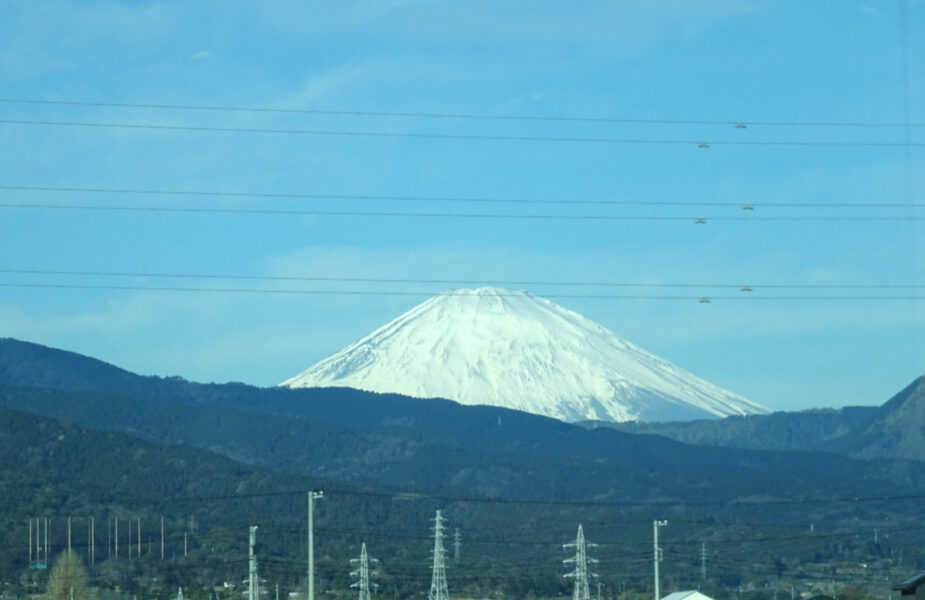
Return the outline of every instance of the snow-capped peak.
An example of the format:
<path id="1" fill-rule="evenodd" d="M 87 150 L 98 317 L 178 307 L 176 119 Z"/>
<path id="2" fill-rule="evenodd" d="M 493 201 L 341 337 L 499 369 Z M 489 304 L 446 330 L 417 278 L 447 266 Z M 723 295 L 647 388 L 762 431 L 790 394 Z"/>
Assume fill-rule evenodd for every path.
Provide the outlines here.
<path id="1" fill-rule="evenodd" d="M 520 291 L 484 287 L 449 291 L 438 294 L 342 350 L 281 384 L 290 387 L 348 387 L 420 397 L 440 397 L 471 405 L 495 405 L 571 421 L 591 419 L 619 421 L 633 420 L 652 421 L 676 420 L 769 412 L 763 407 L 705 381 L 619 337 L 603 327 L 548 300 Z"/>

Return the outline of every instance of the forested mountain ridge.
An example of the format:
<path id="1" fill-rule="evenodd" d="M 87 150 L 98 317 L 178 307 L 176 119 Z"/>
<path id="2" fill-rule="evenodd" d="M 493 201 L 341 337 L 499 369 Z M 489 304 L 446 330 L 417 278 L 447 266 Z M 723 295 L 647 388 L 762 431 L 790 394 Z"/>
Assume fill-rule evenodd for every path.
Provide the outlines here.
<path id="1" fill-rule="evenodd" d="M 683 422 L 644 423 L 640 422 L 610 423 L 595 421 L 583 422 L 583 426 L 590 428 L 606 427 L 629 433 L 655 434 L 692 444 L 780 451 L 819 449 L 824 442 L 849 434 L 856 428 L 870 421 L 878 408 L 861 406 L 836 409 L 812 409 L 796 412 L 775 412 L 768 415 L 735 416 L 719 420 L 702 420 Z"/>
<path id="2" fill-rule="evenodd" d="M 900 459 L 925 461 L 925 428 L 920 424 L 925 423 L 925 375 L 917 379 L 881 406 L 859 406 L 836 409 L 814 409 L 797 412 L 776 412 L 769 415 L 734 416 L 719 420 L 657 423 L 612 423 L 595 421 L 581 423 L 587 429 L 608 428 L 630 433 L 655 434 L 686 443 L 713 446 L 783 451 L 793 450 L 830 452 L 863 459 Z"/>
<path id="3" fill-rule="evenodd" d="M 925 413 L 925 375 L 917 379 L 881 406 L 848 406 L 838 409 L 814 409 L 797 412 L 777 412 L 767 415 L 732 416 L 724 419 L 663 423 L 610 423 L 598 421 L 588 421 L 580 424 L 589 429 L 606 428 L 629 433 L 658 435 L 689 444 L 782 451 L 793 450 L 830 452 L 861 459 L 899 459 L 925 461 Z"/>
<path id="4" fill-rule="evenodd" d="M 598 556 L 614 564 L 651 542 L 651 519 L 671 518 L 673 543 L 737 542 L 744 536 L 792 543 L 783 561 L 779 542 L 751 554 L 755 564 L 775 565 L 767 580 L 778 578 L 783 569 L 830 560 L 856 564 L 858 557 L 881 556 L 916 542 L 904 528 L 925 518 L 920 462 L 856 460 L 819 452 L 774 452 L 693 446 L 655 436 L 583 428 L 551 419 L 509 410 L 338 389 L 292 390 L 255 388 L 241 384 L 198 384 L 175 378 L 142 377 L 85 357 L 46 349 L 36 353 L 25 344 L 30 358 L 18 364 L 8 345 L 0 365 L 0 490 L 10 508 L 1 542 L 17 550 L 0 562 L 0 569 L 21 569 L 25 560 L 29 517 L 51 516 L 54 551 L 62 548 L 64 517 L 74 516 L 76 530 L 86 532 L 86 518 L 142 519 L 148 545 L 160 517 L 167 519 L 169 576 L 153 550 L 134 563 L 109 562 L 95 573 L 98 581 L 139 590 L 157 575 L 162 582 L 144 591 L 166 597 L 180 582 L 199 581 L 205 586 L 240 577 L 246 562 L 246 528 L 260 524 L 262 566 L 293 590 L 304 565 L 305 491 L 326 489 L 317 517 L 319 587 L 347 589 L 346 564 L 362 542 L 372 540 L 377 557 L 385 558 L 384 579 L 401 600 L 426 590 L 431 518 L 438 507 L 479 549 L 458 566 L 465 574 L 456 582 L 474 595 L 505 589 L 515 598 L 531 592 L 552 597 L 568 591 L 558 571 L 562 546 L 581 522 L 593 542 L 604 542 Z M 862 544 L 856 532 L 889 523 L 891 546 Z M 716 567 L 713 583 L 737 586 L 739 565 Z M 676 579 L 690 585 L 695 561 L 678 557 Z M 516 566 L 504 562 L 512 542 L 530 540 L 517 554 Z M 530 561 L 541 566 L 512 578 L 512 570 Z M 808 519 L 826 533 L 817 540 L 803 526 Z M 189 532 L 190 560 L 181 562 L 180 548 Z M 792 576 L 809 580 L 813 571 L 800 570 Z"/>
<path id="5" fill-rule="evenodd" d="M 101 363 L 77 355 L 46 349 L 40 351 L 23 342 L 5 341 L 4 364 L 0 368 L 0 402 L 8 406 L 70 421 L 83 427 L 128 432 L 160 443 L 181 444 L 212 450 L 250 464 L 360 484 L 514 498 L 596 499 L 605 501 L 676 500 L 707 494 L 712 502 L 759 496 L 788 497 L 840 493 L 863 496 L 873 483 L 883 490 L 925 486 L 917 477 L 915 467 L 900 462 L 891 465 L 887 477 L 881 464 L 806 452 L 798 459 L 783 453 L 691 446 L 653 436 L 641 436 L 606 430 L 590 431 L 552 419 L 495 407 L 465 407 L 449 401 L 376 394 L 347 389 L 264 389 L 238 384 L 198 384 L 174 378 L 141 377 Z M 16 353 L 26 349 L 27 360 L 16 363 Z"/>
<path id="6" fill-rule="evenodd" d="M 0 545 L 9 550 L 0 557 L 0 579 L 21 581 L 29 594 L 36 589 L 30 582 L 44 575 L 27 569 L 30 519 L 49 520 L 49 553 L 52 559 L 66 549 L 73 525 L 73 549 L 90 568 L 92 585 L 132 594 L 168 597 L 181 585 L 187 598 L 213 598 L 226 581 L 238 581 L 246 574 L 248 526 L 257 524 L 261 575 L 279 584 L 282 592 L 299 591 L 305 567 L 305 506 L 307 489 L 325 489 L 324 497 L 315 508 L 316 577 L 319 591 L 347 590 L 349 558 L 354 558 L 362 541 L 371 544 L 380 560 L 379 583 L 403 600 L 427 593 L 430 525 L 435 508 L 441 508 L 452 528 L 463 528 L 463 557 L 448 565 L 454 591 L 479 598 L 500 590 L 508 597 L 557 597 L 567 593 L 570 585 L 560 574 L 562 543 L 572 539 L 578 522 L 599 546 L 594 555 L 608 565 L 621 564 L 650 539 L 652 515 L 673 518 L 665 539 L 676 547 L 708 540 L 721 544 L 744 537 L 793 539 L 785 551 L 778 542 L 752 552 L 756 564 L 778 564 L 767 573 L 770 582 L 790 565 L 792 582 L 812 580 L 812 573 L 797 565 L 825 560 L 845 560 L 907 548 L 917 541 L 894 527 L 889 544 L 872 549 L 855 541 L 833 547 L 831 532 L 816 540 L 785 524 L 806 517 L 804 505 L 763 504 L 761 498 L 717 511 L 717 504 L 648 502 L 629 504 L 598 502 L 528 501 L 441 497 L 425 493 L 364 490 L 322 480 L 246 466 L 203 450 L 154 444 L 121 433 L 93 431 L 0 406 L 0 492 L 4 500 Z M 835 510 L 811 509 L 820 530 L 837 531 L 881 520 L 884 509 L 864 503 L 846 512 L 841 500 L 833 498 Z M 689 586 L 696 566 L 693 558 L 675 557 L 664 568 L 666 580 Z M 739 586 L 741 569 L 737 563 L 713 565 L 707 586 Z M 601 580 L 611 587 L 623 580 L 643 589 L 651 576 L 644 567 L 636 574 L 603 572 Z M 887 514 L 915 517 L 916 502 L 889 505 Z M 88 524 L 95 518 L 95 558 L 91 559 Z M 165 553 L 160 558 L 160 523 L 164 523 Z M 112 539 L 118 533 L 122 550 L 115 551 Z M 508 550 L 515 542 L 521 549 L 512 557 Z M 239 597 L 234 590 L 225 590 L 223 598 Z M 765 512 L 777 506 L 774 516 Z"/>

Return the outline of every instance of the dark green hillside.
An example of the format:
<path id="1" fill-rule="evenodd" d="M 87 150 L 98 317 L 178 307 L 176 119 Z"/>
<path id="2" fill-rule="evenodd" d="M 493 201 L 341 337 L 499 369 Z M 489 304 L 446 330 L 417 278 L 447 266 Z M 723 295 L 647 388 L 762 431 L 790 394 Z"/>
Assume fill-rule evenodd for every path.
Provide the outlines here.
<path id="1" fill-rule="evenodd" d="M 855 583 L 849 571 L 832 571 L 834 564 L 850 566 L 860 560 L 883 560 L 895 552 L 904 552 L 906 563 L 923 560 L 912 523 L 921 523 L 917 500 L 902 498 L 872 504 L 834 497 L 824 503 L 768 503 L 759 499 L 737 509 L 705 500 L 703 495 L 681 504 L 645 501 L 617 505 L 585 502 L 470 500 L 413 493 L 379 493 L 245 466 L 201 450 L 152 444 L 123 434 L 87 430 L 0 407 L 0 493 L 4 499 L 0 545 L 7 549 L 0 564 L 0 580 L 28 583 L 44 574 L 28 571 L 28 518 L 50 518 L 51 556 L 66 548 L 66 518 L 72 518 L 74 549 L 89 563 L 87 529 L 90 516 L 96 520 L 96 559 L 89 572 L 95 585 L 130 593 L 166 597 L 183 584 L 187 598 L 210 599 L 212 585 L 244 577 L 247 526 L 257 523 L 261 574 L 284 591 L 298 589 L 305 569 L 305 489 L 325 487 L 325 497 L 317 503 L 316 528 L 318 588 L 346 593 L 348 562 L 364 540 L 382 562 L 380 582 L 391 595 L 406 598 L 424 594 L 429 583 L 430 518 L 442 507 L 452 534 L 458 526 L 463 534 L 462 558 L 449 564 L 448 575 L 452 591 L 469 596 L 550 597 L 568 593 L 561 543 L 570 541 L 581 522 L 599 560 L 602 584 L 613 590 L 622 583 L 644 591 L 650 582 L 651 520 L 654 516 L 671 520 L 662 534 L 667 560 L 663 567 L 665 585 L 735 587 L 743 580 L 763 582 L 781 579 L 806 587 L 821 573 L 842 584 Z M 142 553 L 127 556 L 127 523 L 142 520 Z M 711 577 L 704 583 L 697 580 L 698 552 L 704 542 L 711 550 Z M 882 527 L 883 542 L 874 546 L 856 538 L 875 522 Z M 113 518 L 121 520 L 119 557 L 107 542 Z M 165 559 L 159 552 L 159 519 L 165 519 Z M 758 513 L 775 510 L 775 522 L 770 523 Z M 804 518 L 814 519 L 816 531 L 807 531 Z M 183 556 L 184 535 L 188 543 L 188 556 Z"/>
<path id="2" fill-rule="evenodd" d="M 134 374 L 104 362 L 75 353 L 8 338 L 0 338 L 0 384 L 43 388 L 78 389 L 92 389 L 102 387 L 114 388 L 130 385 L 140 377 Z"/>
<path id="3" fill-rule="evenodd" d="M 732 416 L 722 419 L 681 422 L 648 423 L 634 422 L 619 423 L 601 422 L 588 422 L 581 424 L 588 428 L 609 428 L 630 433 L 656 434 L 686 443 L 692 444 L 777 451 L 800 450 L 806 451 L 820 449 L 826 442 L 848 434 L 872 419 L 878 408 L 860 406 L 837 409 L 815 409 L 797 412 L 777 412 L 767 415 Z"/>
<path id="4" fill-rule="evenodd" d="M 402 595 L 420 591 L 429 584 L 426 560 L 431 546 L 430 520 L 439 507 L 456 528 L 465 520 L 466 548 L 482 537 L 482 553 L 469 558 L 465 577 L 455 574 L 455 583 L 477 590 L 500 584 L 501 572 L 492 566 L 492 551 L 536 528 L 552 514 L 568 515 L 562 526 L 553 527 L 544 543 L 530 551 L 535 557 L 552 553 L 555 562 L 559 542 L 566 541 L 582 514 L 604 522 L 614 509 L 563 505 L 516 505 L 455 501 L 424 496 L 373 493 L 318 480 L 249 467 L 205 451 L 152 444 L 124 434 L 88 430 L 0 407 L 0 490 L 5 514 L 0 518 L 0 546 L 7 550 L 0 560 L 0 581 L 18 580 L 26 575 L 29 555 L 29 518 L 49 518 L 50 558 L 66 549 L 68 517 L 73 529 L 72 546 L 89 565 L 88 518 L 95 518 L 95 563 L 90 569 L 95 584 L 136 592 L 147 590 L 172 595 L 178 585 L 189 586 L 188 596 L 208 598 L 210 594 L 196 588 L 195 581 L 211 585 L 240 579 L 246 571 L 248 525 L 258 524 L 261 573 L 287 590 L 298 589 L 305 570 L 306 489 L 326 489 L 316 511 L 317 574 L 322 588 L 347 589 L 347 567 L 364 540 L 383 562 L 383 582 Z M 559 578 L 538 572 L 525 575 L 525 581 L 538 580 L 554 594 L 564 589 Z M 109 542 L 115 518 L 121 522 L 119 557 Z M 160 558 L 160 521 L 165 520 L 165 559 Z M 137 518 L 142 522 L 142 553 L 137 555 Z M 42 580 L 44 572 L 35 572 L 22 581 Z M 130 528 L 134 556 L 128 556 Z M 184 535 L 189 555 L 183 557 Z"/>
<path id="5" fill-rule="evenodd" d="M 642 436 L 601 429 L 590 431 L 549 418 L 493 407 L 470 407 L 443 400 L 426 400 L 341 389 L 264 389 L 238 384 L 198 384 L 181 380 L 138 376 L 68 353 L 35 348 L 22 342 L 4 341 L 6 360 L 16 362 L 17 353 L 25 353 L 24 366 L 6 365 L 0 373 L 18 373 L 0 384 L 0 404 L 70 421 L 83 427 L 126 432 L 160 443 L 187 445 L 212 450 L 249 464 L 395 490 L 412 489 L 455 495 L 530 499 L 593 500 L 614 502 L 661 501 L 684 503 L 699 497 L 715 503 L 755 498 L 814 499 L 838 496 L 866 496 L 873 488 L 887 494 L 925 489 L 918 466 L 900 462 L 888 465 L 857 461 L 821 453 L 783 453 L 686 445 L 655 436 Z M 70 388 L 13 387 L 34 380 L 28 373 L 43 373 L 43 379 L 75 384 Z M 87 363 L 91 372 L 79 375 Z M 102 373 L 96 384 L 90 375 Z"/>
<path id="6" fill-rule="evenodd" d="M 148 535 L 155 519 L 165 518 L 172 535 L 172 548 L 176 551 L 177 531 L 191 514 L 206 522 L 222 521 L 229 524 L 246 520 L 246 515 L 254 510 L 279 504 L 279 499 L 257 497 L 210 506 L 193 498 L 230 498 L 274 491 L 299 490 L 321 485 L 306 478 L 297 479 L 254 469 L 210 453 L 186 448 L 155 445 L 124 434 L 90 431 L 5 408 L 0 408 L 0 493 L 4 509 L 3 548 L 16 548 L 16 552 L 3 553 L 2 571 L 8 574 L 13 567 L 24 568 L 28 555 L 28 518 L 51 518 L 50 557 L 62 551 L 66 544 L 66 518 L 72 516 L 74 523 L 74 545 L 86 555 L 88 516 L 94 516 L 97 521 L 97 545 L 103 545 L 96 555 L 106 556 L 107 518 L 143 518 Z"/>
<path id="7" fill-rule="evenodd" d="M 326 488 L 317 515 L 319 589 L 347 590 L 347 563 L 364 540 L 383 563 L 381 583 L 400 599 L 427 591 L 430 518 L 441 507 L 452 528 L 462 528 L 464 556 L 450 568 L 450 588 L 472 596 L 501 595 L 512 598 L 566 594 L 561 544 L 573 539 L 578 522 L 598 548 L 603 584 L 612 590 L 623 583 L 644 591 L 650 583 L 652 518 L 668 518 L 672 524 L 663 534 L 667 559 L 663 568 L 666 586 L 732 588 L 749 582 L 760 586 L 782 581 L 809 587 L 814 579 L 856 584 L 856 564 L 877 564 L 877 582 L 891 578 L 899 552 L 908 566 L 925 560 L 917 540 L 925 519 L 925 485 L 918 463 L 860 461 L 818 453 L 777 453 L 690 446 L 661 438 L 582 428 L 515 411 L 341 390 L 260 389 L 240 384 L 202 385 L 181 380 L 141 377 L 74 355 L 44 349 L 55 359 L 44 363 L 33 354 L 23 365 L 7 364 L 0 371 L 0 404 L 59 418 L 72 424 L 0 408 L 0 489 L 8 509 L 0 543 L 11 550 L 0 562 L 0 577 L 28 582 L 28 518 L 50 517 L 52 554 L 65 546 L 67 516 L 73 517 L 75 546 L 86 558 L 88 516 L 97 522 L 97 563 L 90 570 L 96 584 L 165 597 L 183 583 L 188 597 L 210 598 L 205 586 L 243 578 L 247 526 L 258 523 L 261 572 L 284 590 L 297 589 L 305 569 L 305 490 Z M 142 518 L 142 554 L 129 561 L 125 553 L 127 519 Z M 117 516 L 122 524 L 120 557 L 110 557 L 106 527 Z M 713 549 L 710 578 L 698 581 L 699 553 L 703 543 Z M 160 561 L 158 530 L 161 517 L 166 529 L 165 561 Z M 56 386 L 25 386 L 30 381 L 55 381 Z M 882 537 L 876 544 L 867 539 L 876 527 Z M 181 555 L 185 533 L 190 555 Z"/>
<path id="8" fill-rule="evenodd" d="M 686 443 L 748 449 L 823 451 L 864 459 L 899 459 L 925 461 L 925 380 L 923 375 L 880 407 L 847 407 L 840 409 L 810 410 L 792 413 L 780 412 L 771 414 L 687 422 L 661 423 L 621 423 L 587 422 L 581 425 L 589 429 L 608 429 L 637 434 L 655 434 Z"/>
<path id="9" fill-rule="evenodd" d="M 0 403 L 97 429 L 123 431 L 160 443 L 181 444 L 212 450 L 244 462 L 265 467 L 399 490 L 409 488 L 443 493 L 507 498 L 620 501 L 678 501 L 706 494 L 709 501 L 726 502 L 749 497 L 814 498 L 831 495 L 864 496 L 870 488 L 897 492 L 925 485 L 918 477 L 918 469 L 902 463 L 893 464 L 887 477 L 882 465 L 818 453 L 791 454 L 690 446 L 653 436 L 641 436 L 603 430 L 590 431 L 542 417 L 487 407 L 466 407 L 443 401 L 419 401 L 336 389 L 330 398 L 321 390 L 252 390 L 255 407 L 267 397 L 300 398 L 305 402 L 301 414 L 289 417 L 222 408 L 218 402 L 186 403 L 148 400 L 114 391 L 67 391 L 63 390 L 0 388 Z M 216 386 L 202 386 L 211 393 Z"/>

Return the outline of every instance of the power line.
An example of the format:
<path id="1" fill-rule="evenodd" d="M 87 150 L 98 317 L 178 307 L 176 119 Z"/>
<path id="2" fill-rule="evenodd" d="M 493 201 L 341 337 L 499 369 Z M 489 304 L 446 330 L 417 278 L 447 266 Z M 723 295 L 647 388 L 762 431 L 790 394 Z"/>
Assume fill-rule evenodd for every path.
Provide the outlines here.
<path id="1" fill-rule="evenodd" d="M 255 113 L 377 117 L 509 121 L 637 124 L 682 125 L 714 125 L 739 127 L 746 126 L 827 127 L 866 127 L 879 128 L 924 127 L 925 123 L 859 121 L 808 121 L 673 119 L 592 116 L 586 117 L 543 115 L 532 116 L 528 115 L 438 112 L 418 111 L 399 111 L 254 107 L 218 105 L 112 102 L 71 100 L 49 100 L 21 98 L 0 98 L 1 103 L 16 104 L 95 107 L 223 112 L 248 112 Z"/>
<path id="2" fill-rule="evenodd" d="M 1 288 L 92 290 L 174 292 L 197 293 L 222 293 L 268 295 L 379 296 L 429 297 L 436 295 L 448 296 L 461 294 L 450 292 L 422 292 L 359 290 L 307 290 L 285 289 L 193 287 L 124 285 L 106 285 L 0 282 Z M 570 294 L 555 293 L 543 295 L 549 298 L 612 300 L 657 300 L 710 302 L 734 300 L 770 301 L 925 301 L 925 296 L 850 295 L 832 296 L 764 296 L 747 294 L 720 296 L 638 295 L 594 294 Z"/>
<path id="3" fill-rule="evenodd" d="M 856 537 L 867 532 L 868 528 L 858 527 L 825 533 L 804 532 L 785 535 L 764 535 L 760 537 L 744 537 L 740 534 L 728 533 L 729 537 L 716 538 L 709 541 L 711 545 L 731 545 L 762 544 L 765 550 L 786 548 L 793 542 L 823 541 Z M 433 535 L 387 531 L 354 530 L 324 527 L 317 530 L 318 536 L 339 539 L 351 538 L 360 539 L 366 537 L 394 540 L 429 541 L 433 539 Z M 551 534 L 550 538 L 545 540 L 534 538 L 474 538 L 471 543 L 485 545 L 540 546 L 559 545 L 560 539 Z M 631 537 L 618 537 L 624 534 L 615 533 L 601 537 L 596 545 L 605 548 L 623 549 L 650 546 L 651 540 Z M 219 529 L 196 535 L 198 542 L 236 539 L 239 535 L 236 530 L 245 527 L 239 524 L 223 523 Z M 699 537 L 685 540 L 664 542 L 660 544 L 669 556 L 685 556 L 690 549 L 700 547 Z M 292 524 L 280 525 L 268 524 L 262 520 L 260 527 L 273 534 L 291 534 L 298 535 L 305 532 L 304 522 L 293 519 Z M 925 530 L 925 524 L 917 523 L 880 529 L 881 532 L 892 534 Z M 623 556 L 632 556 L 646 561 L 650 554 L 645 550 L 635 550 Z M 166 538 L 173 543 L 182 538 L 176 531 Z M 72 546 L 79 549 L 88 547 L 85 542 L 75 541 Z M 274 562 L 290 562 L 302 566 L 303 562 L 278 558 Z M 727 562 L 736 561 L 734 557 L 726 557 Z M 750 531 L 749 535 L 758 535 L 760 531 Z M 7 545 L 0 548 L 13 548 L 19 545 Z M 533 563 L 515 563 L 525 567 Z M 234 530 L 226 530 L 234 525 Z"/>
<path id="4" fill-rule="evenodd" d="M 426 139 L 441 139 L 485 141 L 550 142 L 609 144 L 693 146 L 701 148 L 713 146 L 800 147 L 925 147 L 925 142 L 893 141 L 814 141 L 810 140 L 784 141 L 761 140 L 757 141 L 739 140 L 688 140 L 600 137 L 547 136 L 469 134 L 395 132 L 354 130 L 298 129 L 255 127 L 238 127 L 194 125 L 173 125 L 142 123 L 130 123 L 12 119 L 2 119 L 0 124 L 66 127 L 103 128 L 161 131 L 174 131 L 328 136 Z"/>
<path id="5" fill-rule="evenodd" d="M 360 217 L 395 218 L 435 218 L 488 220 L 492 219 L 545 221 L 566 220 L 589 221 L 633 221 L 706 223 L 711 221 L 723 222 L 902 222 L 925 221 L 925 216 L 783 216 L 775 217 L 755 216 L 739 217 L 717 216 L 700 216 L 564 214 L 480 213 L 414 212 L 384 211 L 359 211 L 247 208 L 183 207 L 80 204 L 57 204 L 22 202 L 0 202 L 0 208 L 15 209 L 103 211 L 114 212 L 153 212 L 157 213 L 246 215 Z"/>
<path id="6" fill-rule="evenodd" d="M 843 496 L 820 498 L 752 498 L 746 501 L 714 500 L 649 500 L 623 501 L 540 499 L 514 499 L 494 497 L 452 495 L 422 492 L 408 493 L 339 488 L 326 486 L 325 495 L 345 496 L 400 501 L 435 501 L 520 506 L 542 506 L 604 508 L 702 506 L 742 507 L 792 505 L 834 505 L 838 504 L 855 505 L 859 504 L 925 500 L 925 493 L 887 494 L 864 496 Z M 265 498 L 294 497 L 303 498 L 309 490 L 301 489 L 277 491 L 178 496 L 106 495 L 106 502 L 146 503 L 151 504 L 197 503 Z M 674 520 L 678 522 L 711 525 L 751 525 L 740 522 Z M 0 504 L 7 506 L 20 506 L 21 503 L 6 501 Z M 643 521 L 621 521 L 618 523 L 642 523 L 651 521 L 647 519 Z"/>
<path id="7" fill-rule="evenodd" d="M 849 538 L 857 538 L 866 528 L 837 531 L 829 533 L 804 533 L 784 536 L 744 537 L 738 534 L 711 540 L 710 545 L 763 545 L 762 550 L 786 550 L 795 543 L 820 542 Z M 360 539 L 368 537 L 390 540 L 429 541 L 434 537 L 422 534 L 397 533 L 390 531 L 365 531 L 330 528 L 318 528 L 318 535 L 323 538 L 346 539 Z M 625 551 L 631 548 L 649 546 L 650 540 L 614 536 L 605 536 L 595 546 L 623 550 L 620 561 L 630 558 L 635 562 L 647 562 L 648 552 L 644 550 Z M 541 547 L 559 544 L 559 538 L 552 537 L 546 540 L 531 539 L 476 538 L 473 543 L 491 546 L 523 546 L 528 545 Z M 689 550 L 701 546 L 695 539 L 660 544 L 669 556 L 675 557 L 690 556 Z M 213 542 L 238 538 L 237 531 L 214 530 L 195 537 L 198 542 Z M 273 534 L 300 534 L 304 532 L 304 524 L 297 523 L 286 527 L 267 525 L 261 520 L 261 528 Z M 925 529 L 925 524 L 899 526 L 880 530 L 887 533 L 906 533 Z M 281 558 L 267 560 L 280 564 L 287 563 L 302 566 L 302 561 Z M 737 564 L 748 560 L 727 557 L 723 559 L 714 558 L 728 564 Z M 73 547 L 79 549 L 88 548 L 87 542 L 75 541 Z M 507 562 L 506 566 L 532 566 L 532 562 L 515 563 Z M 169 537 L 170 542 L 174 543 L 182 538 L 174 531 Z M 21 547 L 14 544 L 0 547 L 5 549 Z M 394 560 L 393 565 L 414 564 Z M 221 527 L 226 528 L 232 524 L 223 523 Z M 611 559 L 603 562 L 612 563 L 618 560 Z"/>
<path id="8" fill-rule="evenodd" d="M 725 288 L 742 290 L 745 286 L 750 291 L 765 289 L 924 289 L 925 284 L 797 284 L 751 283 L 747 285 L 727 283 L 630 282 L 605 281 L 601 282 L 541 280 L 477 280 L 455 279 L 387 278 L 357 277 L 297 276 L 265 276 L 245 274 L 164 273 L 160 272 L 29 269 L 0 268 L 0 273 L 30 275 L 47 275 L 89 277 L 125 277 L 179 279 L 216 279 L 223 280 L 324 282 L 394 284 L 445 285 L 472 285 L 476 286 L 495 285 L 520 286 L 585 287 L 669 288 Z"/>
<path id="9" fill-rule="evenodd" d="M 152 189 L 96 187 L 0 185 L 0 190 L 39 192 L 72 193 L 90 193 L 128 195 L 192 196 L 207 197 L 281 199 L 403 201 L 420 202 L 506 204 L 571 205 L 629 206 L 719 207 L 735 207 L 749 209 L 768 207 L 809 208 L 924 208 L 925 204 L 910 203 L 842 202 L 795 202 L 735 201 L 727 202 L 640 200 L 534 199 L 524 198 L 463 197 L 366 194 L 285 193 L 193 190 L 156 190 Z"/>

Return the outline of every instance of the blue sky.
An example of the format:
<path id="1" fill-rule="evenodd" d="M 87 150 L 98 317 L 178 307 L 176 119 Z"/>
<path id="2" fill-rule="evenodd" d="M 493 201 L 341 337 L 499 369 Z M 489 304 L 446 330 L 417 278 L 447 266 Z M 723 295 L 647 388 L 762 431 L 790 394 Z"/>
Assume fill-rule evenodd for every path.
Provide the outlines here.
<path id="1" fill-rule="evenodd" d="M 925 209 L 925 127 L 925 4 L 919 0 L 507 2 L 404 0 L 321 2 L 36 2 L 6 0 L 0 14 L 0 334 L 85 353 L 140 373 L 270 385 L 286 379 L 441 290 L 463 284 L 285 280 L 292 277 L 494 282 L 551 298 L 690 371 L 775 410 L 881 403 L 925 370 Z M 240 195 L 82 192 L 61 189 L 231 192 Z M 178 109 L 163 106 L 260 108 L 266 111 Z M 345 294 L 281 293 L 276 290 L 363 292 Z M 254 290 L 250 292 L 180 291 L 175 288 Z M 463 213 L 516 218 L 444 216 Z M 125 209 L 207 209 L 213 212 Z"/>

